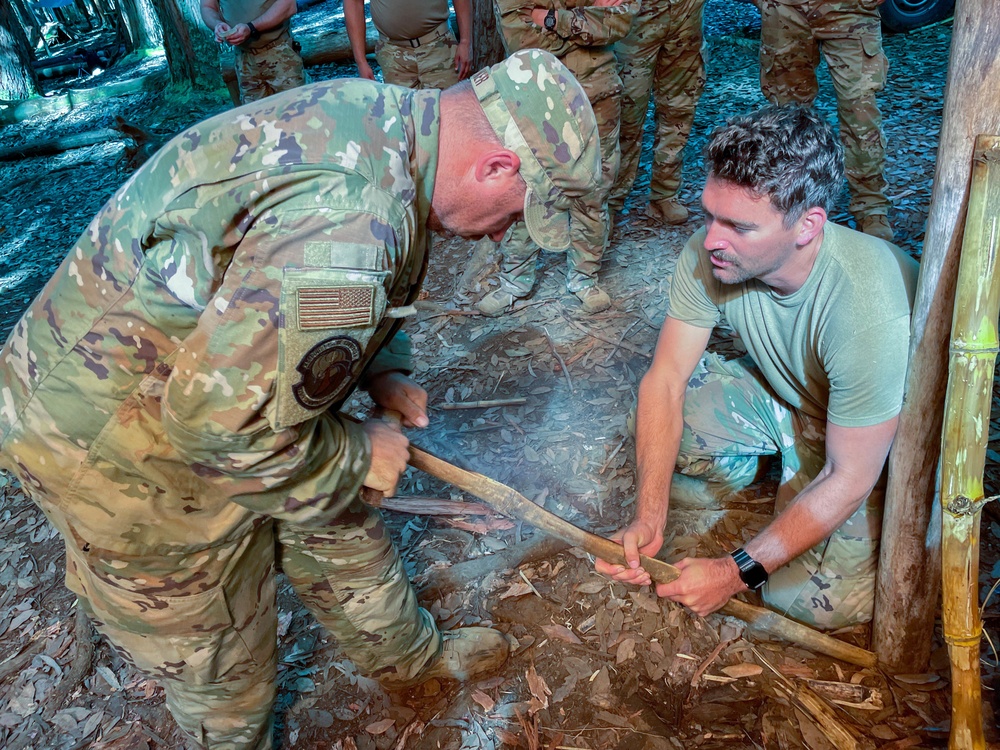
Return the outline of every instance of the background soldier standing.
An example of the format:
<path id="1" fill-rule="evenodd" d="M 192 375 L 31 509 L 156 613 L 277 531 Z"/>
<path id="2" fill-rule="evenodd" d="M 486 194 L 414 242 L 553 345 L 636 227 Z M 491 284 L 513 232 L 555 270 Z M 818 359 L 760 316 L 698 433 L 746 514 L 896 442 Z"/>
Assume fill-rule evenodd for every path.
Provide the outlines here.
<path id="1" fill-rule="evenodd" d="M 206 25 L 214 31 L 216 43 L 232 45 L 235 55 L 235 66 L 239 90 L 240 104 L 256 101 L 272 94 L 304 85 L 305 79 L 303 64 L 297 45 L 290 32 L 290 19 L 296 12 L 296 0 L 223 0 L 220 9 L 220 0 L 201 0 L 201 14 Z"/>
<path id="2" fill-rule="evenodd" d="M 811 104 L 819 91 L 815 73 L 821 51 L 827 62 L 836 93 L 840 136 L 845 151 L 845 170 L 851 197 L 849 208 L 859 231 L 890 241 L 895 237 L 887 216 L 890 204 L 885 192 L 885 139 L 876 94 L 885 85 L 888 63 L 882 49 L 880 16 L 877 7 L 883 0 L 757 0 L 762 19 L 760 58 L 761 90 L 770 101 L 781 104 L 792 102 Z"/>
<path id="3" fill-rule="evenodd" d="M 375 52 L 384 82 L 414 88 L 446 88 L 469 76 L 472 61 L 472 17 L 471 0 L 453 0 L 461 41 L 456 39 L 448 23 L 449 11 L 447 0 L 372 0 L 370 4 L 371 19 L 380 36 Z M 364 0 L 344 0 L 345 23 L 360 77 L 374 81 L 374 73 L 366 60 Z"/>
<path id="4" fill-rule="evenodd" d="M 164 685 L 168 707 L 184 731 L 214 750 L 266 750 L 270 745 L 276 669 L 275 554 L 300 598 L 360 669 L 394 688 L 433 678 L 470 679 L 503 664 L 509 648 L 504 634 L 488 628 L 466 628 L 442 634 L 418 601 L 380 515 L 357 498 L 362 485 L 392 494 L 408 455 L 408 441 L 398 427 L 375 419 L 356 425 L 338 411 L 356 386 L 367 390 L 376 404 L 401 412 L 406 426 L 427 426 L 426 392 L 408 377 L 408 340 L 398 335 L 399 309 L 416 299 L 426 267 L 430 230 L 499 238 L 523 211 L 532 237 L 546 248 L 569 242 L 566 205 L 598 188 L 600 161 L 596 122 L 584 92 L 565 67 L 546 52 L 530 49 L 447 91 L 415 91 L 351 78 L 315 83 L 212 118 L 177 136 L 115 192 L 14 329 L 0 353 L 0 467 L 12 472 L 65 540 L 68 586 L 97 627 L 125 656 Z"/>
<path id="5" fill-rule="evenodd" d="M 670 224 L 682 224 L 688 217 L 688 211 L 677 199 L 682 177 L 683 153 L 694 119 L 696 105 L 705 85 L 705 70 L 702 54 L 702 19 L 705 0 L 644 0 L 628 35 L 615 46 L 623 87 L 621 110 L 621 163 L 609 203 L 612 215 L 621 210 L 635 180 L 642 150 L 643 134 L 651 88 L 654 96 L 656 123 L 648 214 L 651 218 Z"/>
<path id="6" fill-rule="evenodd" d="M 580 300 L 585 313 L 595 313 L 607 309 L 611 303 L 609 296 L 597 285 L 597 276 L 608 237 L 608 196 L 618 171 L 621 82 L 611 45 L 628 34 L 635 8 L 621 0 L 546 2 L 542 8 L 533 0 L 495 0 L 494 8 L 507 52 L 529 48 L 542 48 L 557 56 L 579 80 L 592 104 L 600 134 L 602 158 L 600 187 L 592 196 L 581 198 L 573 208 L 571 226 L 572 240 L 568 248 L 567 289 Z M 477 306 L 484 315 L 497 316 L 512 308 L 515 300 L 528 295 L 535 283 L 538 246 L 533 243 L 521 224 L 516 224 L 501 243 L 500 288 L 486 295 Z"/>

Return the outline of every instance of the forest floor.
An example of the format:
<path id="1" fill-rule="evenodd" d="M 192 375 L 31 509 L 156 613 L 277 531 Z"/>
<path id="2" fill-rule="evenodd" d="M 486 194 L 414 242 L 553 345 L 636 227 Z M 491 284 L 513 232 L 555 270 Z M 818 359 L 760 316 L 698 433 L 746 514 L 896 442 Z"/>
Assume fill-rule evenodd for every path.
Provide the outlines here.
<path id="1" fill-rule="evenodd" d="M 928 673 L 890 677 L 746 632 L 742 622 L 716 615 L 701 619 L 645 590 L 614 584 L 594 573 L 589 559 L 577 549 L 546 555 L 538 532 L 470 504 L 457 509 L 447 503 L 471 498 L 411 469 L 399 492 L 422 512 L 385 512 L 420 596 L 443 628 L 492 622 L 517 642 L 512 658 L 501 674 L 474 684 L 429 683 L 403 694 L 390 694 L 359 674 L 297 601 L 286 582 L 280 586 L 280 687 L 276 730 L 282 747 L 352 750 L 543 748 L 637 749 L 834 747 L 817 721 L 787 696 L 806 683 L 816 689 L 862 748 L 944 747 L 950 726 L 948 658 L 938 634 Z M 706 18 L 708 81 L 686 155 L 684 199 L 695 210 L 686 226 L 662 228 L 643 217 L 653 131 L 648 127 L 640 177 L 604 262 L 601 281 L 616 303 L 608 312 L 585 318 L 563 288 L 564 258 L 544 254 L 538 287 L 515 312 L 494 321 L 475 314 L 474 302 L 488 290 L 496 259 L 489 247 L 458 240 L 436 243 L 418 317 L 408 325 L 417 353 L 416 378 L 429 390 L 432 425 L 411 438 L 417 444 L 499 480 L 579 525 L 606 536 L 630 519 L 634 494 L 634 452 L 624 424 L 664 315 L 669 274 L 684 240 L 699 226 L 698 196 L 704 175 L 698 155 L 708 133 L 728 115 L 758 107 L 756 11 L 750 5 L 710 0 Z M 162 689 L 124 663 L 98 638 L 94 655 L 76 659 L 72 595 L 63 587 L 61 542 L 17 485 L 0 474 L 0 703 L 0 745 L 7 748 L 161 750 L 186 747 L 164 706 Z M 128 151 L 120 140 L 56 154 L 0 163 L 0 336 L 5 335 L 97 210 L 130 172 Z M 946 23 L 884 40 L 892 70 L 881 102 L 889 144 L 888 173 L 899 245 L 919 258 L 932 181 L 951 30 Z M 163 139 L 228 105 L 221 95 L 191 95 L 169 89 L 110 100 L 0 129 L 0 148 L 112 125 L 117 115 Z M 768 521 L 774 481 L 768 479 L 712 508 L 673 507 L 663 559 L 732 550 Z M 1000 576 L 1000 518 L 986 513 L 983 524 L 980 599 Z M 996 735 L 990 699 L 998 655 L 983 642 L 984 708 L 988 733 Z M 834 97 L 824 69 L 818 107 L 834 121 Z M 986 632 L 994 637 L 1000 607 L 995 598 L 985 603 Z M 986 494 L 996 492 L 999 455 L 990 449 Z M 469 409 L 467 401 L 519 398 L 524 404 Z M 314 80 L 352 73 L 351 65 L 311 69 Z M 868 633 L 861 627 L 838 635 L 863 645 Z M 845 194 L 832 219 L 847 223 Z M 361 415 L 367 406 L 358 398 L 349 409 Z M 332 0 L 308 12 L 329 13 Z"/>

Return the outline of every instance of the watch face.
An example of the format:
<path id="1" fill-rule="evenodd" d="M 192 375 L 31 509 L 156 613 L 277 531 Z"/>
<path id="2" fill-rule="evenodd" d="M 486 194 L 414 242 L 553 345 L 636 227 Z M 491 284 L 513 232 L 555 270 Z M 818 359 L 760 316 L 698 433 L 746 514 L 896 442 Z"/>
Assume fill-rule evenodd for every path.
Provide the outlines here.
<path id="1" fill-rule="evenodd" d="M 553 11 L 550 10 L 546 16 L 544 20 L 544 25 L 546 29 L 551 30 L 555 27 L 556 20 Z"/>

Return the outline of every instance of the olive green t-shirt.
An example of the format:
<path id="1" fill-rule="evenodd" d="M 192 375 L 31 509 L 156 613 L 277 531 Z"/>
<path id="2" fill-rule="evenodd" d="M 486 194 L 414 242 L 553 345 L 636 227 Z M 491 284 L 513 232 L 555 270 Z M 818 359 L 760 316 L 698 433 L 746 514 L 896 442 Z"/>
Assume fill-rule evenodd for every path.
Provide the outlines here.
<path id="1" fill-rule="evenodd" d="M 723 319 L 738 333 L 768 383 L 789 406 L 843 427 L 870 426 L 894 417 L 901 408 L 909 342 L 910 315 L 919 265 L 896 246 L 827 221 L 815 264 L 802 288 L 784 297 L 757 279 L 731 285 L 715 280 L 708 252 L 704 249 L 705 229 L 692 236 L 680 254 L 671 285 L 667 316 L 704 328 L 713 328 Z"/>
<path id="2" fill-rule="evenodd" d="M 238 24 L 251 22 L 270 8 L 275 0 L 221 0 L 220 6 L 223 16 L 230 25 L 234 26 Z M 246 42 L 241 46 L 245 48 L 259 48 L 277 39 L 290 26 L 287 21 L 274 28 L 260 31 L 261 35 L 259 39 Z"/>
<path id="3" fill-rule="evenodd" d="M 415 39 L 429 33 L 449 18 L 448 0 L 370 0 L 370 11 L 373 24 L 380 33 L 392 40 L 406 40 Z"/>

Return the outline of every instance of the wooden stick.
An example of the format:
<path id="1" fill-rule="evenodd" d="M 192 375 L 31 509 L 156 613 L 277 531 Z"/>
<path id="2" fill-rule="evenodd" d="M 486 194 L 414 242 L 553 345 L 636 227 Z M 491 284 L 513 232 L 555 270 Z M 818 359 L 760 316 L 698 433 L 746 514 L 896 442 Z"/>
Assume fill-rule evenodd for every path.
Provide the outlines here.
<path id="1" fill-rule="evenodd" d="M 436 407 L 445 410 L 453 410 L 473 408 L 488 408 L 500 406 L 509 406 L 522 405 L 527 403 L 527 399 L 523 397 L 489 400 L 483 400 L 464 402 L 445 402 L 437 404 Z"/>
<path id="2" fill-rule="evenodd" d="M 859 746 L 855 737 L 838 719 L 830 706 L 811 690 L 803 685 L 798 685 L 794 683 L 767 661 L 757 649 L 752 647 L 752 651 L 758 660 L 778 677 L 778 682 L 774 684 L 783 690 L 794 704 L 814 718 L 821 727 L 826 738 L 830 740 L 838 750 L 858 750 Z"/>
<path id="3" fill-rule="evenodd" d="M 610 562 L 626 564 L 623 546 L 618 543 L 583 530 L 539 506 L 511 488 L 484 475 L 459 468 L 410 444 L 410 465 L 465 491 L 484 501 L 502 514 L 528 522 L 547 534 L 554 536 Z M 754 630 L 799 644 L 811 650 L 860 666 L 873 667 L 877 662 L 873 653 L 821 633 L 769 610 L 746 603 L 733 598 L 719 612 L 742 619 Z M 675 580 L 680 574 L 676 567 L 657 559 L 640 554 L 640 563 L 655 582 L 666 583 Z"/>

